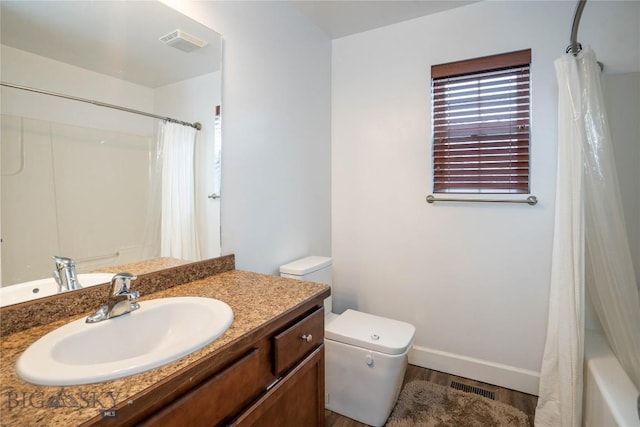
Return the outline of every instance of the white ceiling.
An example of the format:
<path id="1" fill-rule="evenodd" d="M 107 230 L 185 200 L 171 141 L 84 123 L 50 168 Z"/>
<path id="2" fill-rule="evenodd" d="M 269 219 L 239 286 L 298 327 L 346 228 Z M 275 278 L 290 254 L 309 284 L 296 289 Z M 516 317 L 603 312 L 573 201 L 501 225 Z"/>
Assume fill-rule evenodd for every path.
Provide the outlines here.
<path id="1" fill-rule="evenodd" d="M 212 72 L 220 68 L 220 35 L 157 1 L 85 1 L 46 0 L 42 1 L 0 0 L 0 43 L 15 48 L 153 88 Z M 337 38 L 466 5 L 479 0 L 356 0 L 289 0 L 297 9 L 332 39 Z M 158 38 L 176 29 L 183 30 L 209 42 L 207 46 L 194 52 L 186 53 L 162 44 Z"/>
<path id="2" fill-rule="evenodd" d="M 149 87 L 154 88 L 219 70 L 221 57 L 220 35 L 163 4 L 155 1 L 21 1 L 1 0 L 0 42 L 5 45 L 59 61 Z M 157 39 L 177 29 L 182 30 L 208 42 L 203 48 L 187 53 L 166 45 Z"/>
<path id="3" fill-rule="evenodd" d="M 465 1 L 461 0 L 362 0 L 290 0 L 294 5 L 326 34 L 331 38 L 334 39 L 381 27 L 477 2 L 478 0 Z"/>

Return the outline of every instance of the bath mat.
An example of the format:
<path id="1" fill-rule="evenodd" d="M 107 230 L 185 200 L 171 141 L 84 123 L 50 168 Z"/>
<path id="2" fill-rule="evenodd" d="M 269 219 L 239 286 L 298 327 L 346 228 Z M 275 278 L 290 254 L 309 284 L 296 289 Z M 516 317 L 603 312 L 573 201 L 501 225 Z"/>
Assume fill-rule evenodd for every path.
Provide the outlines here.
<path id="1" fill-rule="evenodd" d="M 416 380 L 406 384 L 402 390 L 399 399 L 384 427 L 530 427 L 527 415 L 521 411 L 509 405 L 470 393 L 466 393 L 455 389 L 426 381 Z"/>

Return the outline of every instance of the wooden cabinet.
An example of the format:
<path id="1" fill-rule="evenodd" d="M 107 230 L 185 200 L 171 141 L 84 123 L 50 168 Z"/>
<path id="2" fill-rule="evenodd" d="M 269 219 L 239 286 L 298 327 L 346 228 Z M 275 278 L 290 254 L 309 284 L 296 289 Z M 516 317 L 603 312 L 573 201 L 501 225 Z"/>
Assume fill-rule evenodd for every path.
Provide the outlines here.
<path id="1" fill-rule="evenodd" d="M 255 349 L 229 367 L 216 374 L 202 385 L 174 401 L 145 421 L 142 425 L 151 426 L 159 425 L 168 426 L 207 425 L 218 425 L 231 414 L 236 413 L 262 392 L 262 388 L 258 378 L 258 350 Z"/>
<path id="2" fill-rule="evenodd" d="M 283 427 L 324 426 L 324 345 L 322 345 L 291 371 L 280 381 L 238 417 L 231 425 L 239 427 Z"/>
<path id="3" fill-rule="evenodd" d="M 324 426 L 324 311 L 322 307 L 313 306 L 301 315 L 291 315 L 268 324 L 262 332 L 234 346 L 232 356 L 214 372 L 194 387 L 165 405 L 139 424 L 145 426 L 219 426 L 229 425 L 245 427 L 251 426 L 304 427 Z"/>

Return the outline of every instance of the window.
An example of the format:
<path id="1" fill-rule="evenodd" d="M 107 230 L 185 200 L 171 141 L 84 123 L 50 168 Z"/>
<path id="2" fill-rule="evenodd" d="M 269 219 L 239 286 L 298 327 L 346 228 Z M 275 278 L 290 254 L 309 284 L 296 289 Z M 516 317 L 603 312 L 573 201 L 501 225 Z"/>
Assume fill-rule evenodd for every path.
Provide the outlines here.
<path id="1" fill-rule="evenodd" d="M 530 91 L 530 74 L 531 50 L 525 50 L 516 52 L 433 66 L 431 70 L 432 85 L 433 175 L 433 193 L 505 193 L 518 194 L 529 193 Z"/>

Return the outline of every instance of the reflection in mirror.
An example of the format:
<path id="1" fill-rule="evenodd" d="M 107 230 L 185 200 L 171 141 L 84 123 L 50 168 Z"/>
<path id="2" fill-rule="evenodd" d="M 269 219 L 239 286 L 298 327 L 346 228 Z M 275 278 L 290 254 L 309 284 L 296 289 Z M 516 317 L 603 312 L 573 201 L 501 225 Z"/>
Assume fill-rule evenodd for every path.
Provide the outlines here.
<path id="1" fill-rule="evenodd" d="M 160 204 L 152 204 L 160 190 L 154 186 L 156 160 L 163 150 L 158 150 L 159 131 L 164 125 L 162 120 L 58 97 L 2 86 L 1 173 L 1 273 L 3 286 L 51 277 L 54 267 L 52 256 L 57 255 L 74 259 L 78 273 L 110 271 L 115 267 L 161 256 L 159 231 Z M 1 73 L 3 82 L 110 104 L 202 125 L 197 133 L 194 152 L 195 182 L 194 198 L 198 255 L 179 256 L 171 252 L 163 256 L 193 260 L 218 256 L 220 252 L 219 198 L 210 195 L 219 194 L 220 152 L 219 116 L 221 71 L 221 36 L 157 1 L 96 2 L 92 1 L 3 1 L 1 6 Z M 158 40 L 169 34 L 168 44 Z"/>

